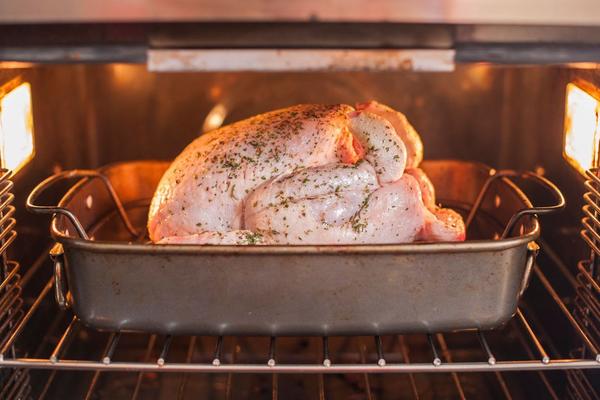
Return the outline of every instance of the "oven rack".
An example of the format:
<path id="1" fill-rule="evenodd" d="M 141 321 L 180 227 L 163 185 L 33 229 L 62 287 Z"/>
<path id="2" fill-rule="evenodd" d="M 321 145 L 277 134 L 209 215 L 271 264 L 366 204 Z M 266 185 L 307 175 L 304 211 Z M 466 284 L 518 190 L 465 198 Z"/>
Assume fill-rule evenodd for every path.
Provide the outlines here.
<path id="1" fill-rule="evenodd" d="M 329 351 L 329 337 L 322 337 L 320 362 L 310 363 L 279 363 L 277 357 L 277 338 L 271 337 L 262 363 L 231 363 L 223 360 L 231 360 L 232 356 L 223 354 L 223 337 L 217 337 L 212 359 L 204 363 L 174 362 L 169 361 L 169 351 L 174 337 L 150 335 L 150 341 L 161 343 L 160 353 L 152 360 L 139 361 L 135 360 L 116 361 L 114 356 L 122 337 L 131 334 L 117 332 L 109 334 L 103 354 L 98 359 L 69 359 L 61 356 L 77 337 L 75 333 L 85 328 L 73 317 L 48 357 L 30 358 L 11 356 L 9 349 L 26 329 L 29 321 L 52 292 L 53 278 L 49 280 L 25 315 L 18 322 L 13 333 L 0 350 L 0 367 L 19 367 L 37 369 L 111 371 L 231 373 L 298 373 L 302 374 L 359 373 L 399 373 L 442 372 L 446 373 L 538 370 L 543 371 L 552 370 L 600 368 L 600 354 L 596 346 L 556 292 L 540 268 L 536 265 L 534 273 L 587 349 L 588 357 L 572 358 L 556 358 L 545 348 L 532 323 L 527 317 L 526 308 L 520 307 L 515 318 L 521 325 L 527 343 L 531 344 L 536 354 L 525 360 L 505 360 L 497 358 L 486 337 L 486 332 L 473 332 L 481 345 L 482 357 L 478 360 L 455 362 L 449 356 L 453 349 L 446 347 L 443 333 L 427 335 L 431 357 L 429 362 L 389 362 L 386 358 L 381 337 L 376 336 L 371 339 L 375 346 L 375 360 L 370 363 L 335 363 Z M 189 337 L 190 344 L 198 339 Z"/>
<path id="2" fill-rule="evenodd" d="M 599 169 L 595 168 L 586 172 L 585 186 L 589 191 L 584 194 L 583 218 L 581 236 L 590 248 L 590 259 L 578 263 L 576 281 L 577 279 L 576 295 L 574 299 L 574 314 L 582 327 L 596 347 L 600 346 L 600 180 Z"/>
<path id="3" fill-rule="evenodd" d="M 576 291 L 572 307 L 574 316 L 590 340 L 597 348 L 600 344 L 600 273 L 599 269 L 600 263 L 600 180 L 598 167 L 586 171 L 585 187 L 588 191 L 583 196 L 584 200 L 581 236 L 590 248 L 590 259 L 579 262 L 577 266 L 576 285 Z M 594 399 L 600 397 L 596 387 L 592 385 L 586 373 L 582 371 L 570 371 L 567 375 L 569 386 L 572 393 L 577 395 L 579 399 Z M 574 354 L 585 357 L 587 349 L 583 347 Z"/>
<path id="4" fill-rule="evenodd" d="M 18 263 L 8 260 L 7 250 L 16 238 L 15 226 L 17 222 L 14 218 L 15 208 L 12 204 L 14 197 L 12 190 L 14 185 L 11 179 L 11 171 L 1 168 L 0 173 L 0 347 L 4 347 L 13 332 L 17 321 L 21 319 L 24 314 L 22 307 L 23 303 L 20 272 L 20 267 Z M 0 399 L 11 398 L 25 398 L 30 390 L 28 372 L 21 369 L 5 369 L 0 372 Z M 6 351 L 16 357 L 16 353 L 13 346 L 9 346 Z"/>
<path id="5" fill-rule="evenodd" d="M 581 232 L 581 236 L 588 245 L 592 251 L 592 259 L 596 258 L 600 258 L 600 176 L 599 178 L 600 168 L 594 168 L 586 171 L 586 180 L 584 184 L 588 192 L 584 193 L 583 197 L 585 204 L 583 207 L 584 216 L 582 220 L 583 228 Z M 589 272 L 597 282 L 598 276 L 598 271 L 592 271 Z"/>
<path id="6" fill-rule="evenodd" d="M 572 302 L 572 312 L 574 317 L 590 341 L 598 348 L 600 341 L 600 287 L 596 279 L 591 276 L 593 261 L 589 260 L 578 263 L 578 273 L 576 276 L 576 294 Z M 592 384 L 594 378 L 588 375 L 586 371 L 579 370 L 567 371 L 567 379 L 571 394 L 574 399 L 588 399 L 592 400 L 600 397 L 600 392 L 598 392 L 598 386 Z M 574 357 L 586 357 L 590 352 L 584 345 L 570 354 Z"/>

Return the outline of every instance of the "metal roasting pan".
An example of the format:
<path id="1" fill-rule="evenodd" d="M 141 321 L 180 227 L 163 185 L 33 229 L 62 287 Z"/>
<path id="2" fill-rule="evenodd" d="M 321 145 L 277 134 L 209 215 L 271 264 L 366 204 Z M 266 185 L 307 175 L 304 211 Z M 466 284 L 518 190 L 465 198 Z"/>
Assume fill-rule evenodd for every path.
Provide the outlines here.
<path id="1" fill-rule="evenodd" d="M 463 213 L 468 224 L 467 241 L 456 243 L 419 243 L 383 245 L 262 246 L 154 245 L 147 242 L 145 231 L 148 205 L 158 182 L 169 162 L 137 161 L 114 164 L 98 170 L 77 170 L 61 172 L 40 183 L 29 196 L 26 207 L 33 212 L 53 214 L 51 233 L 57 243 L 50 253 L 54 261 L 56 299 L 62 307 L 70 307 L 82 322 L 93 328 L 115 331 L 143 331 L 168 334 L 247 335 L 371 335 L 495 328 L 510 319 L 526 286 L 538 247 L 534 242 L 540 235 L 538 215 L 564 208 L 564 198 L 558 189 L 546 179 L 530 172 L 496 171 L 477 163 L 453 160 L 425 161 L 422 166 L 433 182 L 440 202 Z M 554 194 L 556 206 L 535 207 L 509 177 L 526 178 L 544 186 Z M 40 193 L 56 182 L 68 178 L 81 178 L 55 206 L 36 205 Z"/>

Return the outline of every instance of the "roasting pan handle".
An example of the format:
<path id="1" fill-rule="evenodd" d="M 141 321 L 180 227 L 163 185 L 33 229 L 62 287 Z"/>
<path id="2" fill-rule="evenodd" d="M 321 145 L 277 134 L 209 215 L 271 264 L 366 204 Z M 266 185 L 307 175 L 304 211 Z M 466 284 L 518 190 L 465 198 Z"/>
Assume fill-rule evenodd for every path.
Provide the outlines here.
<path id="1" fill-rule="evenodd" d="M 535 206 L 528 208 L 522 209 L 513 214 L 506 226 L 500 238 L 505 239 L 520 219 L 526 215 L 542 215 L 552 213 L 564 209 L 566 203 L 563 194 L 556 185 L 546 178 L 536 173 L 529 171 L 501 170 L 499 171 L 492 170 L 489 177 L 486 181 L 479 193 L 474 204 L 470 211 L 465 223 L 468 230 L 469 226 L 480 207 L 487 193 L 489 188 L 494 181 L 500 178 L 504 178 L 517 177 L 534 181 L 552 193 L 556 201 L 555 204 L 547 206 Z"/>
<path id="2" fill-rule="evenodd" d="M 80 237 L 89 241 L 89 236 L 77 217 L 69 210 L 62 207 L 50 205 L 40 205 L 36 204 L 37 199 L 43 192 L 56 183 L 65 179 L 82 178 L 98 178 L 102 181 L 109 193 L 117 209 L 119 214 L 127 229 L 133 236 L 137 236 L 138 233 L 131 223 L 119 198 L 108 177 L 97 171 L 93 170 L 71 170 L 60 172 L 47 178 L 36 186 L 29 195 L 26 201 L 26 208 L 31 212 L 39 214 L 61 214 L 67 217 L 75 227 Z"/>
<path id="3" fill-rule="evenodd" d="M 527 244 L 527 252 L 525 270 L 522 280 L 521 284 L 521 288 L 519 294 L 519 299 L 523 295 L 529 284 L 531 272 L 535 263 L 535 260 L 538 254 L 540 249 L 539 245 L 536 242 L 532 241 Z"/>
<path id="4" fill-rule="evenodd" d="M 62 310 L 66 310 L 69 306 L 68 297 L 68 290 L 64 270 L 64 251 L 61 243 L 55 243 L 49 253 L 50 257 L 54 263 L 54 285 L 55 299 L 57 303 Z"/>

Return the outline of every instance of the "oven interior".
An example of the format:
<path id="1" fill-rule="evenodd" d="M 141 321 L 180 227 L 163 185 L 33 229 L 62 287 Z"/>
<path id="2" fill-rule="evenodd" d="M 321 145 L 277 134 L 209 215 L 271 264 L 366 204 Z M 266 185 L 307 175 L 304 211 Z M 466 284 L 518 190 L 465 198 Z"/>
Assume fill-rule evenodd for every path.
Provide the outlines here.
<path id="1" fill-rule="evenodd" d="M 563 158 L 563 135 L 567 84 L 580 79 L 600 88 L 600 69 L 595 66 L 528 66 L 463 63 L 448 72 L 385 71 L 330 72 L 150 72 L 144 64 L 39 64 L 5 63 L 0 65 L 0 86 L 17 78 L 31 84 L 35 156 L 12 177 L 17 235 L 4 258 L 20 262 L 17 284 L 7 286 L 4 299 L 22 298 L 6 306 L 14 328 L 30 308 L 36 309 L 11 347 L 13 358 L 51 360 L 37 368 L 15 365 L 1 370 L 2 398 L 233 398 L 421 399 L 436 398 L 561 398 L 592 399 L 600 394 L 596 349 L 600 347 L 597 273 L 592 259 L 590 247 L 580 236 L 586 177 Z M 541 217 L 540 253 L 528 288 L 513 319 L 502 328 L 485 333 L 484 339 L 476 332 L 445 332 L 432 335 L 401 335 L 377 337 L 285 337 L 274 339 L 266 337 L 169 337 L 151 334 L 98 332 L 75 323 L 71 312 L 59 309 L 50 290 L 53 266 L 47 255 L 53 244 L 49 234 L 49 219 L 27 213 L 24 200 L 36 184 L 58 170 L 78 168 L 96 168 L 119 161 L 142 160 L 170 160 L 216 120 L 225 124 L 262 112 L 299 103 L 353 103 L 375 99 L 405 113 L 424 141 L 426 159 L 460 159 L 482 162 L 493 167 L 537 171 L 555 182 L 567 198 L 567 208 L 560 214 Z M 345 363 L 364 364 L 371 369 L 330 373 L 273 373 L 191 372 L 143 370 L 135 363 L 160 361 L 164 363 L 211 364 L 217 358 L 222 365 L 263 364 L 276 359 L 277 364 L 318 364 L 329 358 L 332 366 Z M 536 360 L 530 369 L 431 372 L 427 369 L 393 373 L 380 373 L 372 366 L 385 357 L 385 363 L 466 364 L 475 360 L 492 366 L 495 361 Z M 113 361 L 131 361 L 128 372 L 97 368 L 91 363 L 69 371 L 51 368 L 57 359 L 88 360 L 100 364 Z M 553 198 L 536 186 L 521 182 L 535 204 L 550 204 Z M 584 369 L 562 369 L 559 362 L 572 359 L 589 360 Z M 66 183 L 41 199 L 53 205 L 68 188 Z"/>

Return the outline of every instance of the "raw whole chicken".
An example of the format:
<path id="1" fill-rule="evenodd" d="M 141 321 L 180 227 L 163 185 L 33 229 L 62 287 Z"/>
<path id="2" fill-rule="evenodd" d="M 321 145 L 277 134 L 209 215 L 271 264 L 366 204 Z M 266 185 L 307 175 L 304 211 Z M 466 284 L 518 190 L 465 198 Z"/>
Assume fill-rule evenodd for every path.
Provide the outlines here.
<path id="1" fill-rule="evenodd" d="M 436 206 L 434 188 L 424 172 L 418 168 L 423 156 L 423 146 L 419 136 L 404 115 L 384 105 L 373 101 L 353 107 L 346 105 L 300 105 L 266 113 L 217 129 L 196 139 L 177 157 L 161 179 L 150 207 L 148 229 L 152 242 L 163 244 L 376 244 L 421 241 L 459 241 L 465 239 L 465 228 L 461 217 L 453 211 Z"/>

